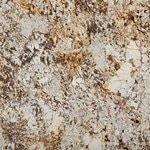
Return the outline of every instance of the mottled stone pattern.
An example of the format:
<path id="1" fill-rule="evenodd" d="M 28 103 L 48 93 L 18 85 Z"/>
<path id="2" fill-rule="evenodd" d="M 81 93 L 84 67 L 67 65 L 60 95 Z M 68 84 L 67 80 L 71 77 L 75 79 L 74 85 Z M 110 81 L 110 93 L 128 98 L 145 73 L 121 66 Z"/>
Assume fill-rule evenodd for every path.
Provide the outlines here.
<path id="1" fill-rule="evenodd" d="M 0 150 L 150 150 L 150 0 L 0 0 Z"/>

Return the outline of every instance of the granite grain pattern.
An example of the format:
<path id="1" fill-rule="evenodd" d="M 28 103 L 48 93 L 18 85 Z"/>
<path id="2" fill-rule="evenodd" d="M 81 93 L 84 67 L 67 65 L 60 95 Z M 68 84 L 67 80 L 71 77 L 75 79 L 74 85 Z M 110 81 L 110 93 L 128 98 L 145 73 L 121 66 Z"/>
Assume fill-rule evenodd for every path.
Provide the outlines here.
<path id="1" fill-rule="evenodd" d="M 0 0 L 0 150 L 150 150 L 150 0 Z"/>

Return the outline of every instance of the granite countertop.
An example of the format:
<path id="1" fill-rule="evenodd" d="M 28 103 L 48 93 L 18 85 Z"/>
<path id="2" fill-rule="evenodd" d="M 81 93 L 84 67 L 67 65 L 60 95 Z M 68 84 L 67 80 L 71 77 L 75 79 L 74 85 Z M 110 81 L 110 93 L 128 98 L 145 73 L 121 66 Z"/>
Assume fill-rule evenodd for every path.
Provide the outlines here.
<path id="1" fill-rule="evenodd" d="M 150 150 L 150 0 L 0 0 L 0 150 Z"/>

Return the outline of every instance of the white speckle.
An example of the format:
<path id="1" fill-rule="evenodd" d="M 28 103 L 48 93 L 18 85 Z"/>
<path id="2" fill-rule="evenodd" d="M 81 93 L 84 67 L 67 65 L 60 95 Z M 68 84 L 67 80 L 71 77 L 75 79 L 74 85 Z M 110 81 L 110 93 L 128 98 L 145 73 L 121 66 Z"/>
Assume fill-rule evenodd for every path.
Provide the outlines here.
<path id="1" fill-rule="evenodd" d="M 100 140 L 101 139 L 94 139 L 90 142 L 89 146 L 89 150 L 103 150 L 104 149 L 102 144 Z"/>
<path id="2" fill-rule="evenodd" d="M 128 105 L 131 107 L 135 107 L 133 108 L 137 109 L 139 105 L 139 103 L 137 103 L 132 100 L 128 102 Z"/>
<path id="3" fill-rule="evenodd" d="M 83 138 L 84 143 L 87 145 L 89 144 L 92 138 L 89 134 L 85 134 Z"/>
<path id="4" fill-rule="evenodd" d="M 63 120 L 63 118 L 58 115 L 59 114 L 53 113 L 53 118 L 52 123 L 48 128 L 49 132 L 53 131 L 54 132 L 58 132 L 59 127 L 61 124 Z"/>
<path id="5" fill-rule="evenodd" d="M 105 54 L 105 48 L 104 50 L 105 46 L 104 44 L 100 42 L 98 38 L 95 38 L 95 39 L 92 43 L 90 47 L 90 49 L 92 53 L 94 59 L 96 63 L 96 68 L 99 69 L 97 68 L 102 68 L 106 65 Z"/>
<path id="6" fill-rule="evenodd" d="M 31 16 L 31 18 L 27 17 L 23 17 L 25 18 L 21 19 L 20 23 L 21 29 L 21 34 L 28 38 L 32 33 L 34 31 L 39 31 L 43 33 L 49 32 L 48 31 L 48 21 L 42 17 L 37 15 L 33 15 L 35 16 Z"/>
<path id="7" fill-rule="evenodd" d="M 130 42 L 126 50 L 126 57 L 128 62 L 130 59 L 133 59 L 134 63 L 134 65 L 138 66 L 142 65 L 141 64 L 140 60 L 141 58 L 140 52 L 138 47 L 134 41 L 130 41 Z"/>
<path id="8" fill-rule="evenodd" d="M 84 84 L 84 80 L 82 78 L 78 78 L 74 77 L 72 83 L 73 86 L 77 86 L 78 85 L 83 89 L 85 90 L 86 88 Z"/>
<path id="9" fill-rule="evenodd" d="M 46 76 L 44 77 L 39 80 L 39 83 L 44 85 L 45 84 L 46 84 L 49 80 L 48 76 Z"/>
<path id="10" fill-rule="evenodd" d="M 118 70 L 117 75 L 117 76 L 112 77 L 109 83 L 109 89 L 111 89 L 111 91 L 115 92 L 116 94 L 119 90 L 122 95 L 123 96 L 128 96 L 129 92 L 129 91 L 125 89 L 129 89 L 132 84 L 134 83 L 134 79 L 131 78 L 130 74 L 131 68 L 131 64 L 127 63 L 126 63 L 122 65 L 120 70 Z"/>

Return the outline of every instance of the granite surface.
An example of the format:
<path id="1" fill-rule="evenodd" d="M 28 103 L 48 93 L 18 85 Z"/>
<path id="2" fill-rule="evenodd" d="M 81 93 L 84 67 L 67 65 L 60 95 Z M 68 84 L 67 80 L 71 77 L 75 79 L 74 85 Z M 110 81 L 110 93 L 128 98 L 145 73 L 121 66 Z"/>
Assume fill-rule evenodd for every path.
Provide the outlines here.
<path id="1" fill-rule="evenodd" d="M 150 0 L 0 0 L 0 150 L 150 150 Z"/>

